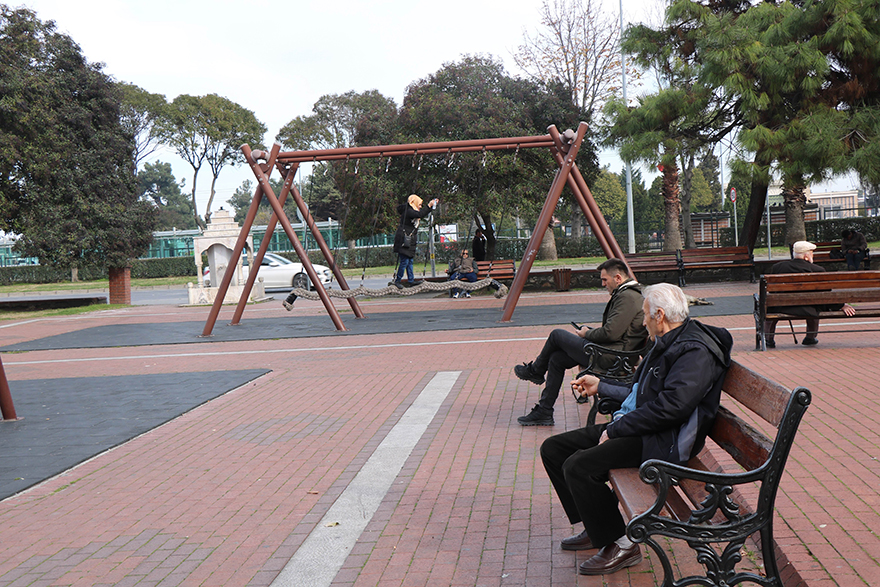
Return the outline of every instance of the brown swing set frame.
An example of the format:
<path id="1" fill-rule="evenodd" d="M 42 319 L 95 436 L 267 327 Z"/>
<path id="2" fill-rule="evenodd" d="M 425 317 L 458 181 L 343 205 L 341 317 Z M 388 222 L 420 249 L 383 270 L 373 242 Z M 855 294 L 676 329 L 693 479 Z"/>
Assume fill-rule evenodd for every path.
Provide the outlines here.
<path id="1" fill-rule="evenodd" d="M 257 186 L 231 258 L 240 258 L 263 196 L 267 198 L 273 212 L 266 230 L 267 235 L 273 234 L 277 222 L 281 224 L 337 330 L 346 330 L 337 310 L 331 301 L 283 209 L 286 198 L 291 195 L 342 290 L 350 289 L 293 181 L 299 165 L 304 162 L 311 162 L 466 152 L 544 147 L 548 149 L 559 167 L 554 178 L 504 305 L 501 323 L 510 321 L 564 186 L 568 185 L 607 257 L 625 258 L 575 163 L 575 159 L 587 130 L 587 124 L 581 121 L 576 132 L 569 129 L 561 134 L 553 124 L 546 135 L 332 149 L 282 152 L 280 144 L 276 142 L 270 151 L 252 151 L 248 145 L 242 145 L 241 149 L 257 180 Z M 254 258 L 255 270 L 250 272 L 240 299 L 233 314 L 231 325 L 239 324 L 271 238 L 264 238 Z M 211 335 L 234 272 L 226 271 L 201 336 Z M 268 180 L 273 169 L 278 169 L 284 180 L 280 194 L 276 196 Z M 365 317 L 355 298 L 351 297 L 348 301 L 357 319 Z"/>

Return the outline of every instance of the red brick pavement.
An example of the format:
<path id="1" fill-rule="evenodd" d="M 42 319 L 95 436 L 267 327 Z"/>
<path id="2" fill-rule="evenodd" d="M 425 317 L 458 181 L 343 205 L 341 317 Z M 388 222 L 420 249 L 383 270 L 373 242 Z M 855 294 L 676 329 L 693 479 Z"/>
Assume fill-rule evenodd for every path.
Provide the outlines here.
<path id="1" fill-rule="evenodd" d="M 10 383 L 25 379 L 236 369 L 260 366 L 273 372 L 26 492 L 0 502 L 0 587 L 35 585 L 269 585 L 431 377 L 440 370 L 463 372 L 336 578 L 334 585 L 625 585 L 655 585 L 658 575 L 649 558 L 629 571 L 605 577 L 577 577 L 576 566 L 583 557 L 559 550 L 558 541 L 572 532 L 539 462 L 537 450 L 543 437 L 579 425 L 578 406 L 563 393 L 554 428 L 522 428 L 514 421 L 535 403 L 539 388 L 513 378 L 511 366 L 532 358 L 552 326 L 497 329 L 100 349 L 28 352 L 3 357 Z M 818 348 L 796 347 L 779 335 L 776 351 L 756 354 L 751 316 L 706 319 L 734 330 L 736 359 L 784 384 L 809 386 L 815 398 L 801 427 L 778 497 L 777 539 L 799 575 L 810 585 L 879 585 L 880 455 L 878 333 L 821 335 Z M 26 324 L 0 324 L 3 340 L 11 343 L 108 323 L 204 320 L 205 308 L 138 307 L 73 318 L 44 319 Z M 501 307 L 498 299 L 381 300 L 361 302 L 368 315 L 411 309 L 432 305 L 480 304 Z M 525 295 L 519 304 L 600 302 L 603 292 Z M 244 316 L 277 316 L 281 321 L 324 312 L 318 304 L 303 303 L 289 315 L 274 304 L 250 307 Z M 687 288 L 695 296 L 743 295 L 755 289 L 748 283 Z"/>

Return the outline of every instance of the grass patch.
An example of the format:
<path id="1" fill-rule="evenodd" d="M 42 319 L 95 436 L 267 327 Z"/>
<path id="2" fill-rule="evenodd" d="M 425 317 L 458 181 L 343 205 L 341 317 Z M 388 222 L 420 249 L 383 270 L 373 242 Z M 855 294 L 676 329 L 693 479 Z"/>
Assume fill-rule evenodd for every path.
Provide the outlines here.
<path id="1" fill-rule="evenodd" d="M 17 320 L 26 320 L 38 318 L 77 315 L 89 313 L 98 311 L 111 310 L 130 307 L 130 306 L 118 304 L 91 304 L 93 305 L 69 308 L 28 311 L 12 311 L 0 310 L 0 321 Z"/>

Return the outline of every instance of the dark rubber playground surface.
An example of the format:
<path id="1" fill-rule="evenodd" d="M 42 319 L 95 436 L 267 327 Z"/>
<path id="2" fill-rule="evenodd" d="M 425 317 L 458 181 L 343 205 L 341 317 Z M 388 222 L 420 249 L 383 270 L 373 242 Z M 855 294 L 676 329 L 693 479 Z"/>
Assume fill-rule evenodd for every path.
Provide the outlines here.
<path id="1" fill-rule="evenodd" d="M 91 328 L 2 347 L 3 352 L 84 348 L 95 348 L 255 340 L 394 333 L 401 332 L 473 329 L 544 325 L 565 325 L 572 320 L 589 323 L 601 323 L 604 307 L 604 303 L 525 306 L 516 307 L 511 323 L 499 323 L 502 313 L 498 308 L 468 308 L 463 304 L 453 310 L 424 310 L 415 315 L 411 312 L 393 312 L 368 315 L 366 319 L 357 319 L 350 312 L 341 315 L 347 331 L 343 332 L 336 331 L 328 315 L 310 316 L 292 316 L 288 319 L 266 318 L 249 320 L 245 317 L 236 327 L 218 320 L 210 337 L 200 337 L 205 325 L 203 321 L 198 322 L 110 325 Z M 753 301 L 750 295 L 712 298 L 713 305 L 692 306 L 690 312 L 692 317 L 752 314 Z"/>
<path id="2" fill-rule="evenodd" d="M 198 406 L 269 372 L 264 369 L 249 370 L 32 380 L 11 382 L 19 421 L 0 423 L 0 498 L 4 499 L 169 421 Z"/>

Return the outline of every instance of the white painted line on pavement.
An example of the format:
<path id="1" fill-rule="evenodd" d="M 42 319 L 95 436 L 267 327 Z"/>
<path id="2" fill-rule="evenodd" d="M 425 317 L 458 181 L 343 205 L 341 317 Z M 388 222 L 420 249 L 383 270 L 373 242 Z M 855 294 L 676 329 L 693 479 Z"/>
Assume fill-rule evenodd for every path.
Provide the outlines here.
<path id="1" fill-rule="evenodd" d="M 412 347 L 458 345 L 516 343 L 521 342 L 544 341 L 546 337 L 536 337 L 444 341 L 359 345 L 331 347 L 316 347 L 292 349 L 276 349 L 183 353 L 174 354 L 170 353 L 162 354 L 127 355 L 115 357 L 110 356 L 100 357 L 59 359 L 28 361 L 4 361 L 4 366 L 51 364 L 107 361 L 128 360 L 139 360 L 188 357 L 232 356 L 258 354 L 318 352 Z M 831 322 L 823 322 L 823 326 L 853 326 L 880 324 L 880 321 L 864 321 L 858 322 L 848 321 L 843 323 Z M 754 330 L 754 326 L 726 328 L 730 331 L 739 331 Z M 220 342 L 247 342 L 245 341 L 216 341 Z"/>
<path id="2" fill-rule="evenodd" d="M 422 436 L 455 383 L 461 371 L 449 372 L 438 372 L 390 431 L 352 481 L 330 508 L 271 585 L 275 587 L 325 587 L 330 585 L 385 496 L 416 444 Z"/>
<path id="3" fill-rule="evenodd" d="M 491 344 L 540 341 L 544 341 L 547 337 L 526 337 L 521 338 L 439 341 L 408 343 L 358 345 L 331 347 L 314 347 L 294 349 L 276 349 L 206 352 L 193 353 L 129 355 L 114 357 L 110 356 L 100 357 L 41 360 L 33 361 L 14 361 L 4 360 L 4 366 L 48 364 L 123 360 L 139 360 L 165 358 L 227 356 L 259 354 L 315 352 L 340 351 L 431 346 L 482 344 Z M 245 342 L 243 341 L 230 341 L 234 342 Z"/>

